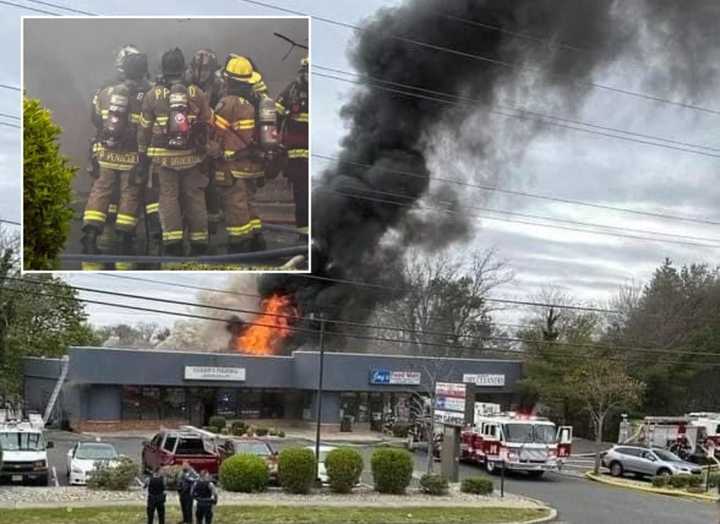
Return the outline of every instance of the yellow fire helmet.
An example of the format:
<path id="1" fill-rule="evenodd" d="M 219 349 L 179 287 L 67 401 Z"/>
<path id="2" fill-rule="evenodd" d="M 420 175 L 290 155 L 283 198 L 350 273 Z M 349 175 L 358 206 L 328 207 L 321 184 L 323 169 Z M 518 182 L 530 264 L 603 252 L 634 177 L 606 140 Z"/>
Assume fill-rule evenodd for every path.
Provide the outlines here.
<path id="1" fill-rule="evenodd" d="M 261 75 L 255 71 L 250 61 L 245 57 L 237 55 L 231 55 L 226 63 L 225 69 L 223 74 L 228 79 L 253 85 L 261 81 Z"/>

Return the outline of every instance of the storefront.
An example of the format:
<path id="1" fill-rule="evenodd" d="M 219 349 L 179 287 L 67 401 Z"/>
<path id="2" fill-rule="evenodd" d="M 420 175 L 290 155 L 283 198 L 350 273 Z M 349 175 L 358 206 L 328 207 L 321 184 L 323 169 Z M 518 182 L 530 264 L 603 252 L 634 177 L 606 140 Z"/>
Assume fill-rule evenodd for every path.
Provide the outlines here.
<path id="1" fill-rule="evenodd" d="M 123 429 L 170 427 L 180 424 L 206 425 L 210 415 L 222 415 L 228 419 L 312 422 L 316 418 L 319 357 L 318 351 L 296 351 L 290 356 L 262 357 L 236 354 L 74 347 L 69 350 L 68 372 L 56 407 L 55 420 L 75 429 Z M 355 424 L 379 429 L 386 420 L 408 418 L 415 398 L 431 390 L 431 384 L 436 381 L 476 383 L 477 400 L 497 402 L 510 409 L 514 399 L 514 386 L 521 373 L 521 363 L 515 360 L 459 359 L 327 352 L 325 356 L 322 414 L 323 424 L 337 424 L 346 416 Z M 61 372 L 63 363 L 60 359 L 29 358 L 24 361 L 26 409 L 42 412 Z"/>

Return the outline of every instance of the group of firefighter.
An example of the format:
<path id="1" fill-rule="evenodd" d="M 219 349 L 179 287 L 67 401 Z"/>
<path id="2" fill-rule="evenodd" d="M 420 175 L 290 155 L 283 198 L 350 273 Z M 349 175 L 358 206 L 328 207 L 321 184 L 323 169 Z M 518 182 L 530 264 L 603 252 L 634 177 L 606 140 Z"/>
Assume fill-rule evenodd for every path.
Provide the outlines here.
<path id="1" fill-rule="evenodd" d="M 297 76 L 275 100 L 270 97 L 261 73 L 249 57 L 230 53 L 221 66 L 213 50 L 201 49 L 195 52 L 188 66 L 181 50 L 177 48 L 164 52 L 161 61 L 161 75 L 150 83 L 147 55 L 132 45 L 122 47 L 116 58 L 117 77 L 96 92 L 92 100 L 92 121 L 97 131 L 92 143 L 90 170 L 93 181 L 83 217 L 83 254 L 136 255 L 138 222 L 144 217 L 147 254 L 166 257 L 197 256 L 208 254 L 210 236 L 218 234 L 220 224 L 224 219 L 228 254 L 262 251 L 266 248 L 261 221 L 251 202 L 256 190 L 282 172 L 292 186 L 297 232 L 304 241 L 308 233 L 308 59 L 302 58 Z M 105 228 L 114 224 L 115 236 L 109 247 L 98 242 Z M 83 269 L 103 269 L 103 265 L 84 261 Z M 118 261 L 114 269 L 132 269 L 138 266 Z"/>

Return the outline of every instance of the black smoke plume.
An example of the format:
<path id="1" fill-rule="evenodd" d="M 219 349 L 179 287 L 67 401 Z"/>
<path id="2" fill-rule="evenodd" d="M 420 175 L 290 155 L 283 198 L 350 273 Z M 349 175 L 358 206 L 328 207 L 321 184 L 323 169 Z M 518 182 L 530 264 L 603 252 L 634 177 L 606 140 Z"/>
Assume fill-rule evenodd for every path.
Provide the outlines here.
<path id="1" fill-rule="evenodd" d="M 500 105 L 522 106 L 530 101 L 544 113 L 572 117 L 581 107 L 597 74 L 624 53 L 639 53 L 641 14 L 648 12 L 672 27 L 672 17 L 678 9 L 663 1 L 662 9 L 648 9 L 642 1 L 630 7 L 625 3 L 602 0 L 409 0 L 399 7 L 381 9 L 366 21 L 348 52 L 352 65 L 366 79 L 340 113 L 350 128 L 342 143 L 339 162 L 313 181 L 314 276 L 369 282 L 391 289 L 402 288 L 403 255 L 410 246 L 432 251 L 471 238 L 474 220 L 462 213 L 465 199 L 455 186 L 428 186 L 431 175 L 498 182 L 480 173 L 479 167 L 501 175 L 508 165 L 518 161 L 532 138 L 550 129 L 544 124 L 501 117 L 492 112 Z M 379 302 L 397 297 L 398 293 L 317 279 L 267 274 L 258 285 L 262 295 L 280 291 L 294 295 L 303 316 L 323 311 L 327 317 L 363 321 Z M 473 102 L 454 105 L 379 89 L 368 78 L 385 81 L 385 87 L 406 85 L 456 96 Z M 422 210 L 423 204 L 438 205 L 459 213 Z M 410 40 L 430 43 L 434 48 L 413 45 Z M 411 172 L 421 176 L 407 177 L 392 171 Z"/>

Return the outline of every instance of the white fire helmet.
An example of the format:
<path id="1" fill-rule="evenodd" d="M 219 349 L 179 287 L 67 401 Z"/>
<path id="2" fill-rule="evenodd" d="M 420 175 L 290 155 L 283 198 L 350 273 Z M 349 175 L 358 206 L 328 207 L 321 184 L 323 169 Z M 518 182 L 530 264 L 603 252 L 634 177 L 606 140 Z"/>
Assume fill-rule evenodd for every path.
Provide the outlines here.
<path id="1" fill-rule="evenodd" d="M 135 46 L 131 44 L 129 44 L 121 47 L 116 56 L 115 63 L 116 68 L 120 73 L 124 72 L 124 66 L 125 58 L 129 55 L 136 54 L 140 54 L 140 50 Z"/>

